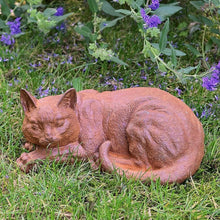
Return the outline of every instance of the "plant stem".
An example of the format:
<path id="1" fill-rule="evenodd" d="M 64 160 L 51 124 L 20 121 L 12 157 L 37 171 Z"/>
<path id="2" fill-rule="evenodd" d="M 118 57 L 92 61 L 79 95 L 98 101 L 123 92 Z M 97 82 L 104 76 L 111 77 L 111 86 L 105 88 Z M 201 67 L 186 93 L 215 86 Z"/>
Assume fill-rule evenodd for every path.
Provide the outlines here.
<path id="1" fill-rule="evenodd" d="M 205 43 L 205 38 L 206 30 L 207 26 L 205 24 L 204 29 L 204 31 L 202 37 L 202 51 L 203 61 L 206 68 L 209 69 L 209 68 L 205 59 L 205 50 L 204 46 L 205 48 L 204 41 Z"/>
<path id="2" fill-rule="evenodd" d="M 21 5 L 23 4 L 24 0 L 22 0 L 19 5 L 18 3 L 14 8 L 15 9 L 12 9 L 13 12 Z M 10 13 L 7 17 L 5 21 L 6 24 L 11 16 L 11 10 Z"/>
<path id="3" fill-rule="evenodd" d="M 159 61 L 161 63 L 169 70 L 174 73 L 177 78 L 182 82 L 182 77 L 181 79 L 180 73 L 175 70 L 167 65 L 159 56 L 160 55 L 156 55 L 152 49 L 151 51 L 153 54 L 155 59 Z"/>

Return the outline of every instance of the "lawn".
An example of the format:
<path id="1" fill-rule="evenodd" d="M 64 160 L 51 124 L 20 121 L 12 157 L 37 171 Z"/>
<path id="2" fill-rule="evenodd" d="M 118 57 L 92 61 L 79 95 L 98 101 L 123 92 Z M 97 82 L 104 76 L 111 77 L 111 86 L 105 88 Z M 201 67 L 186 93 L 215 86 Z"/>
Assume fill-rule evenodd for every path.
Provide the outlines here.
<path id="1" fill-rule="evenodd" d="M 90 13 L 87 5 L 82 1 L 60 1 L 51 3 L 56 7 L 63 6 L 69 12 L 76 12 L 66 22 L 66 31 L 53 30 L 46 36 L 36 30 L 28 31 L 17 39 L 12 47 L 0 43 L 0 186 L 0 219 L 176 219 L 218 219 L 220 215 L 219 167 L 220 163 L 220 131 L 219 88 L 214 91 L 209 91 L 202 87 L 202 81 L 193 79 L 182 85 L 171 73 L 161 73 L 155 64 L 144 57 L 141 51 L 142 38 L 134 21 L 127 18 L 111 28 L 103 30 L 103 40 L 110 42 L 113 49 L 128 66 L 124 66 L 111 62 L 98 60 L 91 56 L 86 48 L 86 41 L 73 30 L 76 21 L 89 19 Z M 59 164 L 47 161 L 37 166 L 35 170 L 27 174 L 23 173 L 16 164 L 16 160 L 25 150 L 21 147 L 25 142 L 21 129 L 24 114 L 20 102 L 20 89 L 25 88 L 38 98 L 48 95 L 60 94 L 73 87 L 78 91 L 85 89 L 94 89 L 101 91 L 128 88 L 136 86 L 161 88 L 184 101 L 194 112 L 201 122 L 205 133 L 205 154 L 199 170 L 192 177 L 181 184 L 162 185 L 157 181 L 150 184 L 135 180 L 126 178 L 115 173 L 110 174 L 97 170 L 92 170 L 88 162 L 75 160 L 75 164 Z M 187 28 L 183 30 L 178 25 L 190 21 L 187 15 L 189 9 L 185 8 L 170 19 L 169 41 L 174 43 L 180 51 L 184 51 L 187 55 L 178 60 L 179 66 L 197 65 L 201 57 L 197 57 L 187 49 L 186 44 L 201 45 L 202 33 L 198 32 L 189 37 Z M 219 54 L 214 48 L 206 53 L 211 65 L 219 61 Z"/>

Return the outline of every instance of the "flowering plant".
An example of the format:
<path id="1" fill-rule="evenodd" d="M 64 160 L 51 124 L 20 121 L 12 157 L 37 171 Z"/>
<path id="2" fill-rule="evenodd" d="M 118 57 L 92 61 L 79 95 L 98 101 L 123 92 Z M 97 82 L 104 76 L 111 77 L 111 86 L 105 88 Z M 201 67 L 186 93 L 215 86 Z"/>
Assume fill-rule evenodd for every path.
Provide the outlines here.
<path id="1" fill-rule="evenodd" d="M 10 4 L 2 0 L 0 6 L 0 30 L 3 30 L 0 32 L 1 36 L 0 41 L 7 45 L 13 45 L 15 41 L 15 38 L 20 36 L 20 35 L 24 34 L 24 29 L 31 24 L 36 24 L 31 28 L 35 28 L 35 25 L 37 25 L 38 29 L 45 34 L 50 33 L 48 32 L 73 13 L 64 14 L 63 8 L 57 8 L 59 9 L 51 8 L 46 8 L 46 6 L 42 4 L 42 0 L 27 0 L 27 2 L 23 0 L 17 1 L 10 0 Z M 22 24 L 22 30 L 21 27 L 21 22 Z"/>
<path id="2" fill-rule="evenodd" d="M 115 9 L 110 3 L 105 0 L 88 0 L 89 7 L 93 14 L 93 26 L 85 24 L 83 25 L 80 23 L 75 29 L 78 33 L 82 35 L 90 41 L 89 46 L 89 51 L 91 55 L 102 60 L 110 60 L 125 66 L 128 66 L 124 61 L 120 60 L 117 56 L 111 49 L 107 49 L 107 44 L 100 41 L 102 32 L 104 29 L 109 28 L 117 24 L 118 21 L 124 19 L 125 17 L 129 17 L 135 20 L 143 37 L 143 53 L 146 58 L 149 58 L 156 63 L 160 71 L 165 72 L 171 72 L 183 83 L 184 83 L 190 71 L 200 68 L 200 65 L 195 67 L 181 68 L 178 69 L 177 57 L 187 55 L 181 51 L 176 49 L 167 41 L 167 37 L 169 29 L 169 17 L 182 9 L 177 3 L 165 4 L 160 4 L 159 0 L 146 1 L 148 2 L 146 4 L 144 0 L 114 0 L 121 5 L 126 4 L 129 9 Z M 108 15 L 114 16 L 114 20 L 108 21 L 99 14 L 99 12 L 103 12 Z M 169 58 L 168 62 L 163 61 L 165 56 Z"/>
<path id="3" fill-rule="evenodd" d="M 116 3 L 117 10 L 106 0 L 87 0 L 90 9 L 93 15 L 92 21 L 85 24 L 79 22 L 75 29 L 75 31 L 84 36 L 89 43 L 88 47 L 89 53 L 97 59 L 112 61 L 125 66 L 129 65 L 121 60 L 113 50 L 108 48 L 108 44 L 102 40 L 102 33 L 106 28 L 110 28 L 117 24 L 117 22 L 127 17 L 129 17 L 135 21 L 143 38 L 143 47 L 142 52 L 146 58 L 157 64 L 158 68 L 161 72 L 168 72 L 173 73 L 180 82 L 185 83 L 186 79 L 195 78 L 200 78 L 203 82 L 203 86 L 210 90 L 214 90 L 219 83 L 219 79 L 214 75 L 208 77 L 206 76 L 214 71 L 212 67 L 209 71 L 209 67 L 206 63 L 204 52 L 202 53 L 203 59 L 206 65 L 207 72 L 198 75 L 201 66 L 201 62 L 196 66 L 190 66 L 186 68 L 179 68 L 178 57 L 185 56 L 185 53 L 174 48 L 172 44 L 167 41 L 169 29 L 169 17 L 182 9 L 177 2 L 168 4 L 160 4 L 160 0 L 112 0 Z M 64 22 L 60 26 L 56 26 L 73 13 L 69 13 L 64 15 L 64 11 L 62 7 L 56 8 L 48 8 L 42 4 L 42 0 L 27 0 L 27 2 L 23 0 L 10 0 L 9 4 L 5 0 L 1 0 L 0 15 L 0 42 L 10 46 L 14 44 L 16 38 L 23 34 L 27 26 L 32 27 L 32 31 L 37 26 L 39 30 L 46 34 L 54 27 L 62 31 L 65 27 Z M 202 1 L 194 1 L 190 3 L 199 8 Z M 108 20 L 103 16 L 103 12 L 114 19 Z M 202 20 L 207 26 L 211 21 L 204 18 Z M 214 0 L 208 2 L 214 2 L 211 6 L 220 8 Z M 218 38 L 211 37 L 212 41 L 219 43 Z M 188 74 L 193 71 L 195 74 Z M 217 13 L 220 13 L 218 9 Z"/>
<path id="4" fill-rule="evenodd" d="M 202 86 L 207 89 L 207 90 L 212 91 L 216 90 L 217 87 L 220 82 L 220 60 L 217 65 L 212 67 L 210 70 L 211 74 L 211 77 L 205 76 L 207 77 L 203 77 L 203 82 Z"/>
<path id="5" fill-rule="evenodd" d="M 124 19 L 125 17 L 129 17 L 135 20 L 143 37 L 143 48 L 142 52 L 146 58 L 150 58 L 152 62 L 155 62 L 161 72 L 169 72 L 174 74 L 181 83 L 185 83 L 187 79 L 196 78 L 203 79 L 203 85 L 204 83 L 204 77 L 212 71 L 207 68 L 207 72 L 198 75 L 201 66 L 201 62 L 196 66 L 189 66 L 185 68 L 179 68 L 177 58 L 179 57 L 187 55 L 183 52 L 174 48 L 171 43 L 168 42 L 167 38 L 169 30 L 169 17 L 182 9 L 177 2 L 169 4 L 160 4 L 159 0 L 136 0 L 112 0 L 122 5 L 128 5 L 125 7 L 130 9 L 115 9 L 110 3 L 105 0 L 88 0 L 89 7 L 93 14 L 93 26 L 85 24 L 83 26 L 81 23 L 74 29 L 79 33 L 89 40 L 89 51 L 91 55 L 102 60 L 113 61 L 122 65 L 127 66 L 127 64 L 118 58 L 118 57 L 111 49 L 107 49 L 108 45 L 102 41 L 100 41 L 102 32 L 105 28 L 109 28 L 117 24 L 118 21 Z M 113 20 L 109 21 L 102 17 L 100 12 L 115 17 Z M 218 83 L 215 79 L 215 88 Z M 193 71 L 194 71 L 194 74 L 188 74 Z M 216 3 L 211 5 L 215 5 L 217 8 Z M 212 38 L 216 41 L 218 39 Z M 193 1 L 192 4 L 197 2 Z"/>

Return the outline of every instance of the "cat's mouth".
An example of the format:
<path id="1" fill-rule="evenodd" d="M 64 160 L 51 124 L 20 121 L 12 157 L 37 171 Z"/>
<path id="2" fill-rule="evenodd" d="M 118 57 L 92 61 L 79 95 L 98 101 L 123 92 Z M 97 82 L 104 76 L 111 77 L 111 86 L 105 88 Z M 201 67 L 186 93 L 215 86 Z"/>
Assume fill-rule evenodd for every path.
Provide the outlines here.
<path id="1" fill-rule="evenodd" d="M 60 147 L 58 146 L 60 145 L 58 140 L 53 140 L 55 139 L 51 140 L 43 139 L 45 140 L 40 140 L 39 142 L 41 146 L 48 148 Z"/>

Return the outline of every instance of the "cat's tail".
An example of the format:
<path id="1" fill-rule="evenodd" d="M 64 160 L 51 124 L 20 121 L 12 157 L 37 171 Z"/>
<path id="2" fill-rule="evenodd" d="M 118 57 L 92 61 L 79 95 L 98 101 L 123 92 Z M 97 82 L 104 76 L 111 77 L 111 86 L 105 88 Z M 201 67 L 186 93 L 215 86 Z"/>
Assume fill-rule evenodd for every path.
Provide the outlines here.
<path id="1" fill-rule="evenodd" d="M 122 166 L 118 165 L 121 161 L 124 162 L 124 158 L 117 158 L 115 159 L 120 162 L 116 165 L 115 165 L 113 157 L 109 154 L 111 150 L 111 141 L 106 141 L 100 146 L 99 150 L 99 154 L 102 168 L 107 171 L 111 173 L 115 169 L 121 175 L 125 174 L 127 178 L 132 178 L 139 179 L 143 181 L 148 181 L 152 180 L 155 181 L 159 178 L 161 184 L 172 183 L 181 183 L 195 173 L 199 167 L 203 157 L 204 152 L 196 150 L 196 148 L 187 154 L 179 158 L 170 165 L 159 169 L 151 169 L 151 168 L 144 170 L 137 166 L 136 169 L 129 169 L 129 165 L 126 169 Z"/>

